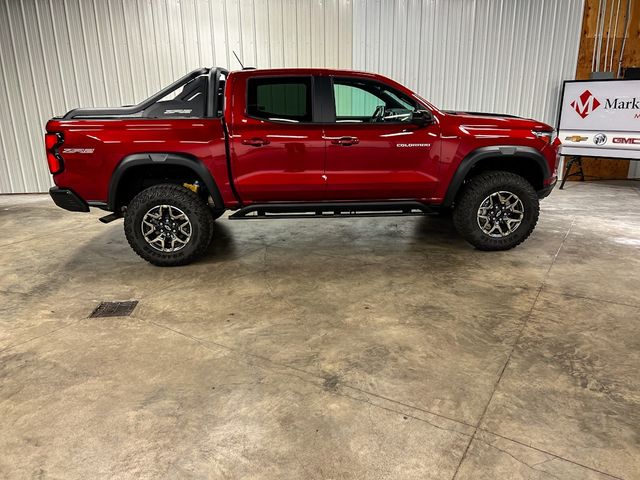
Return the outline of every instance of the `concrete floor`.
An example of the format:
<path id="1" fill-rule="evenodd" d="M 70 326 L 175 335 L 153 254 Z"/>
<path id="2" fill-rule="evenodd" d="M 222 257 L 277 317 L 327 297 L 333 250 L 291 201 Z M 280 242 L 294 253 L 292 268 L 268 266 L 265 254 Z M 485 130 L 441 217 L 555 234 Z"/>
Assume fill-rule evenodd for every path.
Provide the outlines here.
<path id="1" fill-rule="evenodd" d="M 640 183 L 572 183 L 543 202 L 540 224 L 530 239 L 512 252 L 490 253 L 475 251 L 457 237 L 446 218 L 396 218 L 217 222 L 215 241 L 206 259 L 187 267 L 160 270 L 141 261 L 127 246 L 120 221 L 105 226 L 97 222 L 100 213 L 76 214 L 58 210 L 46 196 L 0 196 L 0 478 L 294 478 L 573 479 L 640 478 Z M 140 303 L 130 318 L 87 318 L 99 301 L 139 299 Z"/>

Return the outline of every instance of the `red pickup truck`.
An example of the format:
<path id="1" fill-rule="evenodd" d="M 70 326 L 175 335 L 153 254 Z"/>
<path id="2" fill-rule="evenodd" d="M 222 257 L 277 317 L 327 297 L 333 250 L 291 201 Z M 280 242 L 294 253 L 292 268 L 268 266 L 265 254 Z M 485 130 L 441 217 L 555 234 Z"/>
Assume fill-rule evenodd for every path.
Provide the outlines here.
<path id="1" fill-rule="evenodd" d="M 229 219 L 406 215 L 423 215 L 452 209 L 455 227 L 468 242 L 482 250 L 505 250 L 522 243 L 534 229 L 539 213 L 539 200 L 549 194 L 555 183 L 559 144 L 550 125 L 513 116 L 440 110 L 399 83 L 376 74 L 331 69 L 248 69 L 230 72 L 221 68 L 205 68 L 193 71 L 138 105 L 117 108 L 75 109 L 46 123 L 47 161 L 56 186 L 49 191 L 56 205 L 68 210 L 86 212 L 93 206 L 112 213 L 100 219 L 105 223 L 123 217 L 125 234 L 133 250 L 148 262 L 163 266 L 191 263 L 209 247 L 213 233 L 213 221 L 227 210 L 234 210 Z"/>

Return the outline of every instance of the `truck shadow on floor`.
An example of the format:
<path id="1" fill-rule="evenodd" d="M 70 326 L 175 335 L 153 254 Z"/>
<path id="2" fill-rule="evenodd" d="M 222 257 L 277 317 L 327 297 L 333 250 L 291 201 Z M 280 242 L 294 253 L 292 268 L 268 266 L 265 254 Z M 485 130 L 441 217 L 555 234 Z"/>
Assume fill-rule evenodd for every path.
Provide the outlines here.
<path id="1" fill-rule="evenodd" d="M 318 245 L 323 246 L 331 245 L 341 249 L 344 255 L 351 251 L 356 255 L 366 248 L 362 243 L 370 242 L 373 247 L 381 247 L 399 241 L 410 241 L 419 249 L 439 248 L 470 248 L 456 233 L 449 217 L 432 215 L 421 218 L 375 219 L 365 220 L 379 223 L 349 225 L 347 220 L 327 219 L 313 222 L 326 222 L 326 227 L 311 230 L 299 220 L 244 221 L 231 223 L 224 218 L 215 222 L 212 242 L 204 256 L 194 262 L 194 266 L 229 262 L 237 259 L 251 251 L 270 244 L 290 248 L 293 255 L 299 255 L 301 249 L 308 250 Z M 84 270 L 89 266 L 95 270 L 127 269 L 149 264 L 134 254 L 127 243 L 121 224 L 114 223 L 89 239 L 60 268 L 67 272 Z M 389 232 L 398 230 L 394 235 Z"/>
<path id="2" fill-rule="evenodd" d="M 293 264 L 298 257 L 317 250 L 321 255 L 316 258 L 326 262 L 326 250 L 336 249 L 342 259 L 360 262 L 363 254 L 372 253 L 384 257 L 388 253 L 391 258 L 406 255 L 415 261 L 415 253 L 468 253 L 472 248 L 457 235 L 449 218 L 432 216 L 423 218 L 368 219 L 352 225 L 346 220 L 327 219 L 325 224 L 313 229 L 294 220 L 263 222 L 238 222 L 238 226 L 223 219 L 215 223 L 213 240 L 206 254 L 191 265 L 172 268 L 154 267 L 138 257 L 129 247 L 120 222 L 94 229 L 77 232 L 76 246 L 71 253 L 60 253 L 45 260 L 47 272 L 36 272 L 35 281 L 26 294 L 48 297 L 55 297 L 71 288 L 87 288 L 91 292 L 121 288 L 125 290 L 151 282 L 157 285 L 176 280 L 185 274 L 201 275 L 219 265 L 241 269 L 240 258 L 258 252 L 268 246 L 278 246 L 284 255 L 279 261 Z M 21 278 L 35 277 L 30 265 L 22 265 L 14 272 L 17 284 L 22 283 Z M 311 262 L 306 268 L 323 269 L 323 262 L 315 265 Z M 322 223 L 314 220 L 315 225 Z"/>

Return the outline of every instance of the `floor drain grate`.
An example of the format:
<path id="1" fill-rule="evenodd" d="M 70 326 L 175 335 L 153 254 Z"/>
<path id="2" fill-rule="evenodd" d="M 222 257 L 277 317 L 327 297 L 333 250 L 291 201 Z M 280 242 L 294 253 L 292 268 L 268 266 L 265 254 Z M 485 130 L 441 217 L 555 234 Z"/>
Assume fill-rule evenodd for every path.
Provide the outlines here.
<path id="1" fill-rule="evenodd" d="M 131 315 L 131 314 L 139 302 L 137 300 L 133 301 L 107 302 L 101 302 L 88 318 L 107 317 L 122 317 Z"/>

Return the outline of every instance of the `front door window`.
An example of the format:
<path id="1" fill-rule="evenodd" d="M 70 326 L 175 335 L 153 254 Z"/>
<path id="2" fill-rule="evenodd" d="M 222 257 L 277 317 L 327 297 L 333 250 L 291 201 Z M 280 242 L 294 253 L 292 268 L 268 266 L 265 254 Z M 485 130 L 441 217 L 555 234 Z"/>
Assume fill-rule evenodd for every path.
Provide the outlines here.
<path id="1" fill-rule="evenodd" d="M 346 79 L 335 79 L 334 84 L 334 92 L 336 111 L 336 123 L 394 123 L 410 121 L 411 113 L 418 109 L 417 103 L 386 86 L 377 82 Z"/>

